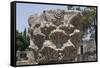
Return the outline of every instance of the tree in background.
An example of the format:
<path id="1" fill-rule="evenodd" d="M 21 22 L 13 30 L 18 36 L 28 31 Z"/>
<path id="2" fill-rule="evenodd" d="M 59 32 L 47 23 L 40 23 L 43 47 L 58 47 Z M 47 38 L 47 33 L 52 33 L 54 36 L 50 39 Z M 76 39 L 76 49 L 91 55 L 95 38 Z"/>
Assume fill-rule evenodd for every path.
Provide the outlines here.
<path id="1" fill-rule="evenodd" d="M 25 27 L 24 32 L 18 32 L 20 31 L 16 30 L 16 50 L 22 51 L 26 51 L 24 50 L 28 49 L 29 43 L 29 36 L 27 34 L 26 29 Z"/>
<path id="2" fill-rule="evenodd" d="M 71 5 L 67 7 L 68 10 L 72 10 L 73 6 L 72 7 Z"/>
<path id="3" fill-rule="evenodd" d="M 85 9 L 81 11 L 82 10 L 80 10 L 82 13 L 81 20 L 80 18 L 81 26 L 81 36 L 85 35 L 83 34 L 86 33 L 87 29 L 91 27 L 92 25 L 90 24 L 95 23 L 97 23 L 92 21 L 95 21 L 96 17 L 96 8 L 94 7 L 85 7 L 87 8 L 83 8 Z"/>

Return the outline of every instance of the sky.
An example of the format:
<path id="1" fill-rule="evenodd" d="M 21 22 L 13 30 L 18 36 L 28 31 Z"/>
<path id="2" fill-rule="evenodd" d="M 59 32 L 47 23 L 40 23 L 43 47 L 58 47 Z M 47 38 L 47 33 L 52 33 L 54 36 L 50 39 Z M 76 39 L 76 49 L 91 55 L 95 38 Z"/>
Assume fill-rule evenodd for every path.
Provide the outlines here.
<path id="1" fill-rule="evenodd" d="M 28 18 L 29 16 L 34 14 L 37 13 L 41 13 L 44 11 L 42 10 L 53 9 L 62 9 L 67 10 L 67 6 L 59 5 L 50 5 L 44 4 L 46 5 L 42 4 L 33 4 L 29 3 L 31 4 L 27 3 L 17 3 L 16 6 L 16 25 L 17 29 L 19 32 L 23 32 L 25 28 L 28 28 Z"/>

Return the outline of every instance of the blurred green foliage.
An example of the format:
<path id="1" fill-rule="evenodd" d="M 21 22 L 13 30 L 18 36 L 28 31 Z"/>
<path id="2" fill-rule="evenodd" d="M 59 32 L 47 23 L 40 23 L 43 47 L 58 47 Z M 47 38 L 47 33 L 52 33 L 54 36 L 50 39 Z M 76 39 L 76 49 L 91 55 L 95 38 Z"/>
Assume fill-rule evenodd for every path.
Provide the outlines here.
<path id="1" fill-rule="evenodd" d="M 83 9 L 85 10 L 79 10 L 83 13 L 82 14 L 80 21 L 81 25 L 80 23 L 81 31 L 81 36 L 83 36 L 86 31 L 91 25 L 91 23 L 93 23 L 94 18 L 95 20 L 96 14 L 96 8 L 94 7 L 87 7 L 85 8 Z"/>
<path id="2" fill-rule="evenodd" d="M 16 30 L 16 50 L 22 51 L 26 51 L 24 50 L 28 49 L 29 43 L 29 36 L 27 35 L 26 28 L 25 28 L 24 32 L 18 32 L 20 31 Z"/>

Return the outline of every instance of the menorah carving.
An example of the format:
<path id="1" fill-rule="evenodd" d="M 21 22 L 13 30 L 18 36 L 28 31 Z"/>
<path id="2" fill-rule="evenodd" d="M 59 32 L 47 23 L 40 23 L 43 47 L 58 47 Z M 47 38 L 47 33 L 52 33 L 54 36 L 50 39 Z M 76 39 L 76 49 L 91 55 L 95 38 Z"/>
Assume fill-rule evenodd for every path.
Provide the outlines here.
<path id="1" fill-rule="evenodd" d="M 57 9 L 54 10 L 45 10 L 40 14 L 35 14 L 30 16 L 28 20 L 29 28 L 28 27 L 29 32 L 30 42 L 30 46 L 29 46 L 33 51 L 34 56 L 31 57 L 35 59 L 34 60 L 33 62 L 37 62 L 39 64 L 57 63 L 62 62 L 68 62 L 79 61 L 75 59 L 78 59 L 78 55 L 81 53 L 79 53 L 80 47 L 80 12 L 78 11 L 70 11 L 66 10 L 68 11 Z"/>

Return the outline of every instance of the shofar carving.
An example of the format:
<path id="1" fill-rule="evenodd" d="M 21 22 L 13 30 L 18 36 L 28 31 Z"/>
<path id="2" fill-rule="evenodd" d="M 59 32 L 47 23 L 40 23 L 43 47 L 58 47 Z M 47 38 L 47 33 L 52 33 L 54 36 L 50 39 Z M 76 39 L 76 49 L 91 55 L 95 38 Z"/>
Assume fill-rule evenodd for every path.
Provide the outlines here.
<path id="1" fill-rule="evenodd" d="M 77 58 L 79 47 L 80 49 L 80 24 L 79 26 L 80 22 L 80 12 L 76 11 L 66 11 L 58 9 L 54 10 L 42 11 L 44 12 L 40 15 L 36 15 L 36 14 L 29 17 L 28 21 L 29 25 L 30 44 L 29 48 L 33 49 L 34 56 L 35 60 L 32 62 L 37 62 L 38 64 L 51 63 L 55 63 L 62 62 L 67 61 L 65 62 L 70 62 L 75 60 L 75 58 Z"/>

